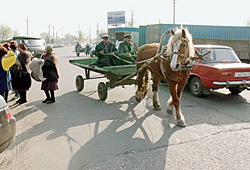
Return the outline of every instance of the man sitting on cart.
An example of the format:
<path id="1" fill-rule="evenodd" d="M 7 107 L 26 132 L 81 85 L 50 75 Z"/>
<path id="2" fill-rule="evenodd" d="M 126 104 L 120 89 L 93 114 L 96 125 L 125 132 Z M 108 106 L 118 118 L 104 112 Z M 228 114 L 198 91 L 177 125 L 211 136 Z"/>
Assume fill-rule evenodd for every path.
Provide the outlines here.
<path id="1" fill-rule="evenodd" d="M 119 53 L 119 56 L 122 58 L 130 58 L 135 59 L 136 53 L 135 49 L 134 48 L 134 44 L 132 42 L 132 38 L 133 38 L 131 34 L 126 34 L 124 37 L 124 41 L 122 41 L 119 45 L 118 49 Z M 129 63 L 124 61 L 127 61 L 121 60 L 120 63 L 120 65 L 126 65 Z"/>
<path id="2" fill-rule="evenodd" d="M 98 58 L 96 62 L 94 63 L 92 63 L 88 66 L 92 67 L 96 66 L 101 67 L 109 66 L 113 66 L 117 65 L 116 60 L 117 59 L 113 56 L 118 54 L 118 52 L 117 48 L 116 48 L 114 43 L 110 41 L 109 40 L 110 37 L 107 35 L 103 35 L 105 36 L 102 36 L 103 41 L 100 42 L 96 47 L 96 55 Z"/>

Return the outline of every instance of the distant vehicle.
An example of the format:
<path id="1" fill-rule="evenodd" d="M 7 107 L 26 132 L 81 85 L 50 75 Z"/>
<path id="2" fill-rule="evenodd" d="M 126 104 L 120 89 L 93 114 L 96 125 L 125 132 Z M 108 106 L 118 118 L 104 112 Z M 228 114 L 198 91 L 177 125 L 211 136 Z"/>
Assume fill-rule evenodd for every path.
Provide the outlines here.
<path id="1" fill-rule="evenodd" d="M 10 110 L 5 101 L 3 97 L 0 94 L 0 153 L 1 153 L 13 143 L 15 137 L 16 131 L 16 120 L 11 114 Z"/>
<path id="2" fill-rule="evenodd" d="M 54 48 L 58 48 L 60 46 L 57 44 L 47 44 L 47 46 L 50 46 Z"/>
<path id="3" fill-rule="evenodd" d="M 58 47 L 64 47 L 64 44 L 58 44 Z"/>
<path id="4" fill-rule="evenodd" d="M 197 97 L 203 96 L 205 94 L 210 95 L 210 89 L 215 90 L 215 89 L 226 88 L 233 94 L 238 94 L 242 92 L 242 91 L 246 89 L 250 90 L 249 88 L 250 84 L 250 65 L 248 64 L 242 63 L 234 51 L 231 47 L 214 45 L 195 45 L 196 49 L 202 53 L 209 51 L 211 51 L 211 53 L 205 56 L 203 61 L 200 59 L 195 62 L 189 78 L 189 84 L 190 90 L 193 95 Z"/>
<path id="5" fill-rule="evenodd" d="M 43 53 L 44 55 L 45 51 L 45 44 L 42 39 L 37 37 L 21 36 L 15 36 L 11 39 L 17 41 L 18 45 L 20 43 L 26 44 L 25 45 L 32 54 L 35 57 L 40 58 Z"/>

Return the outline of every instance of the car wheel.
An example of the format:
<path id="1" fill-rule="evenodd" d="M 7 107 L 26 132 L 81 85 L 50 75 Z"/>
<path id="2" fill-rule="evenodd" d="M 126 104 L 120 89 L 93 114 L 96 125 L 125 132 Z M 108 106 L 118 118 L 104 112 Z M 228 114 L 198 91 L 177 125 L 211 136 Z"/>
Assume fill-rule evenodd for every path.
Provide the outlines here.
<path id="1" fill-rule="evenodd" d="M 191 94 L 197 97 L 199 97 L 203 96 L 203 92 L 204 86 L 203 86 L 201 81 L 198 77 L 194 77 L 193 79 L 192 77 L 190 84 L 190 88 Z"/>
<path id="2" fill-rule="evenodd" d="M 236 87 L 232 88 L 229 88 L 229 90 L 231 93 L 236 95 L 242 92 L 243 90 L 239 88 L 234 88 Z"/>
<path id="3" fill-rule="evenodd" d="M 105 101 L 107 97 L 107 87 L 105 83 L 101 82 L 98 84 L 98 95 L 101 100 Z"/>
<path id="4" fill-rule="evenodd" d="M 84 81 L 82 76 L 80 75 L 79 74 L 76 78 L 75 85 L 76 83 L 76 87 L 78 91 L 82 91 L 84 87 Z"/>

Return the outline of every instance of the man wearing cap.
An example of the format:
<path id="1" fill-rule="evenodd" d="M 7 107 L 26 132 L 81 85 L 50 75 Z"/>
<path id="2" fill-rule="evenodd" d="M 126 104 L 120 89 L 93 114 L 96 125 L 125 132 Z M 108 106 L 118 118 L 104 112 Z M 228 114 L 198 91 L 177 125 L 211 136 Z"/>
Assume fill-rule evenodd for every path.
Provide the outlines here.
<path id="1" fill-rule="evenodd" d="M 91 64 L 90 65 L 90 66 L 94 66 L 97 65 L 99 67 L 109 66 L 116 65 L 115 58 L 113 56 L 118 54 L 118 52 L 117 48 L 116 48 L 114 43 L 110 41 L 109 40 L 110 37 L 107 35 L 103 35 L 105 36 L 102 36 L 103 41 L 100 42 L 96 47 L 96 55 L 98 58 L 96 62 Z"/>
<path id="2" fill-rule="evenodd" d="M 135 54 L 134 47 L 134 46 L 132 42 L 132 35 L 130 34 L 126 34 L 124 37 L 124 41 L 122 41 L 119 45 L 118 49 L 119 53 L 119 56 L 124 57 L 130 57 Z M 125 64 L 127 63 L 121 62 L 121 64 Z"/>

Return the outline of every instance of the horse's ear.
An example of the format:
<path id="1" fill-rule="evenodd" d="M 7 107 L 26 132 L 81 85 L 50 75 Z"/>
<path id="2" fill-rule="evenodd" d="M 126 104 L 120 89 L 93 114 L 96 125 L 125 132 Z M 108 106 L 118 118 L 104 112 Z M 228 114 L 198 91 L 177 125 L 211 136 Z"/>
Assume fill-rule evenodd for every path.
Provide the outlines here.
<path id="1" fill-rule="evenodd" d="M 182 29 L 182 37 L 185 38 L 186 38 L 186 33 L 184 29 Z"/>
<path id="2" fill-rule="evenodd" d="M 175 33 L 175 32 L 172 28 L 170 31 L 171 35 L 174 35 Z"/>

